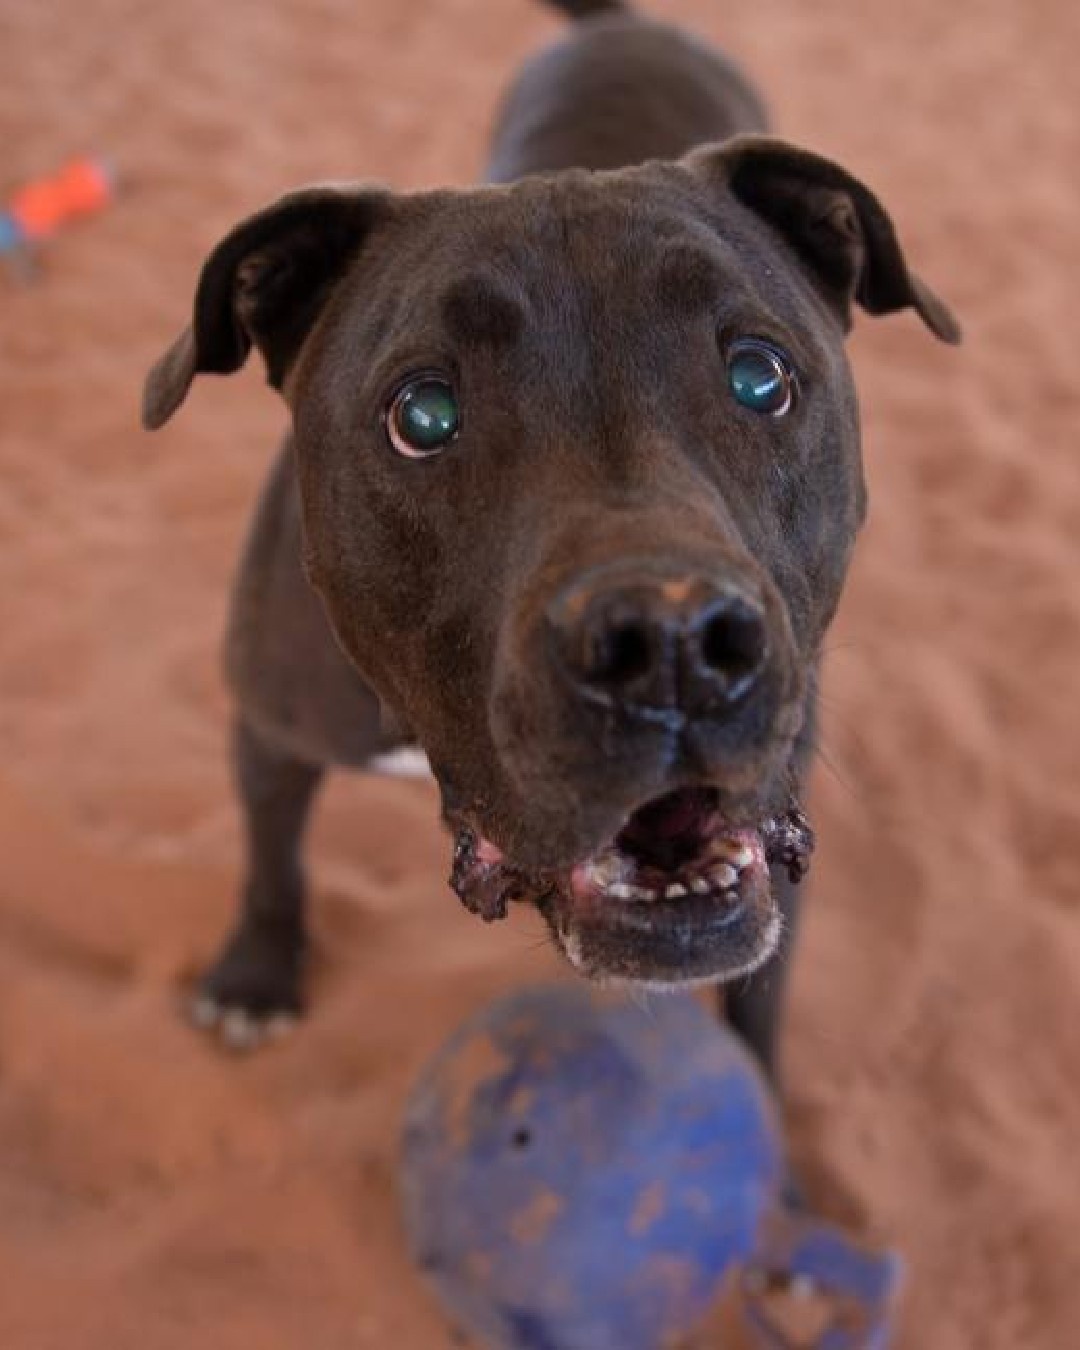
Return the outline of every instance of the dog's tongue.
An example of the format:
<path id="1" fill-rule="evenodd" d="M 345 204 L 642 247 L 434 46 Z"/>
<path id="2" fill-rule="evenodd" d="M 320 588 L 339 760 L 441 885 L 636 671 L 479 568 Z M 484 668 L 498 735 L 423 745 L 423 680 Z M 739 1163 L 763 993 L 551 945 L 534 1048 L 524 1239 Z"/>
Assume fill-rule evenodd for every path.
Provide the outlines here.
<path id="1" fill-rule="evenodd" d="M 671 865 L 678 861 L 678 856 L 691 856 L 702 844 L 715 817 L 714 797 L 706 790 L 685 789 L 670 793 L 644 805 L 631 816 L 617 836 L 616 845 L 626 853 L 641 859 Z"/>
<path id="2" fill-rule="evenodd" d="M 710 812 L 711 802 L 708 792 L 692 790 L 683 790 L 670 793 L 646 804 L 633 814 L 620 833 L 630 842 L 636 842 L 645 837 L 663 837 L 668 838 L 695 830 Z"/>

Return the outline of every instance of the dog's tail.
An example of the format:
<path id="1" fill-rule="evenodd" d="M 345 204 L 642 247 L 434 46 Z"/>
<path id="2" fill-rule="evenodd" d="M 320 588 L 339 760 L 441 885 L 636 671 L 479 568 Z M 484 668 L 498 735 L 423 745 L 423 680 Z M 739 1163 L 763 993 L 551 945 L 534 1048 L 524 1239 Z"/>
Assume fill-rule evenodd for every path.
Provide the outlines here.
<path id="1" fill-rule="evenodd" d="M 625 11 L 629 7 L 621 0 L 545 0 L 548 5 L 575 19 L 583 19 L 600 15 Z"/>

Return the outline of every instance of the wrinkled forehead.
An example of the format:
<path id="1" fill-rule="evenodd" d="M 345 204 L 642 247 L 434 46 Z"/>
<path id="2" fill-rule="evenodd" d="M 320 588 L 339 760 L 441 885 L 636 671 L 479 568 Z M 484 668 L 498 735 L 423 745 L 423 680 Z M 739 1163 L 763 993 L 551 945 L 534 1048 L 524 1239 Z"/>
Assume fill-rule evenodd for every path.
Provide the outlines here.
<path id="1" fill-rule="evenodd" d="M 465 194 L 447 208 L 433 202 L 428 218 L 417 223 L 415 246 L 439 264 L 442 309 L 453 316 L 480 310 L 484 298 L 501 295 L 523 307 L 534 323 L 553 311 L 563 315 L 570 299 L 612 311 L 630 297 L 693 308 L 716 302 L 719 291 L 743 289 L 737 254 L 718 223 L 688 191 L 660 178 L 569 174 Z"/>
<path id="2" fill-rule="evenodd" d="M 631 174 L 603 175 L 573 173 L 462 192 L 421 194 L 403 199 L 358 263 L 348 289 L 347 317 L 385 350 L 401 347 L 526 347 L 586 334 L 591 345 L 645 341 L 650 333 L 702 319 L 766 323 L 779 336 L 811 331 L 816 305 L 810 286 L 753 217 L 733 200 L 720 199 L 665 166 L 651 166 Z"/>

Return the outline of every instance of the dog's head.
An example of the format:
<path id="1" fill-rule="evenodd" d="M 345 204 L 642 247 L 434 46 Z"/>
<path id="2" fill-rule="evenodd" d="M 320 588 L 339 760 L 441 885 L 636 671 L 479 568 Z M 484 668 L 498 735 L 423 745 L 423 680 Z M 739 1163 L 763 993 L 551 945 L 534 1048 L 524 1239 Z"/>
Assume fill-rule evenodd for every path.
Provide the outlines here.
<path id="1" fill-rule="evenodd" d="M 156 428 L 176 410 L 197 372 L 235 372 L 255 345 L 291 410 L 306 532 L 306 566 L 341 643 L 364 676 L 428 752 L 457 842 L 453 882 L 470 907 L 494 918 L 511 898 L 535 900 L 573 964 L 590 975 L 659 984 L 728 976 L 754 967 L 773 950 L 779 926 L 769 880 L 770 861 L 800 871 L 810 840 L 792 794 L 811 680 L 865 508 L 856 401 L 843 344 L 854 303 L 875 314 L 912 307 L 941 339 L 958 340 L 951 314 L 907 268 L 888 217 L 868 190 L 832 163 L 769 138 L 741 138 L 680 160 L 603 174 L 572 172 L 475 190 L 396 196 L 376 189 L 327 187 L 295 193 L 239 226 L 209 256 L 198 287 L 193 323 L 148 377 L 144 416 Z"/>

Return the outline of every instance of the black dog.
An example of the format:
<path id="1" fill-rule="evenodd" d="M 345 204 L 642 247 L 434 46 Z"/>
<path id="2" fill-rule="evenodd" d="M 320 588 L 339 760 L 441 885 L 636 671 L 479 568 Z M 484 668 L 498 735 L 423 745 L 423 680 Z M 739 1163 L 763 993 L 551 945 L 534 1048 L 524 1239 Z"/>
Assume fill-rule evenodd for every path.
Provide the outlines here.
<path id="1" fill-rule="evenodd" d="M 367 766 L 397 745 L 416 743 L 430 759 L 456 845 L 452 883 L 467 905 L 490 920 L 515 899 L 537 904 L 562 952 L 588 977 L 658 986 L 722 980 L 767 965 L 767 976 L 738 981 L 727 1007 L 730 1018 L 770 1069 L 794 890 L 813 841 L 796 802 L 812 736 L 815 673 L 865 507 L 856 400 L 843 345 L 854 303 L 877 315 L 911 307 L 941 339 L 959 340 L 948 309 L 909 271 L 888 217 L 869 190 L 833 163 L 764 135 L 765 117 L 754 91 L 726 60 L 687 36 L 605 3 L 561 4 L 582 19 L 568 38 L 530 62 L 509 95 L 496 133 L 489 186 L 404 196 L 368 186 L 315 188 L 290 195 L 239 226 L 211 253 L 198 284 L 192 324 L 148 377 L 144 417 L 155 428 L 172 416 L 198 372 L 235 372 L 256 345 L 292 413 L 292 433 L 271 476 L 239 576 L 228 643 L 228 671 L 238 704 L 234 754 L 250 832 L 250 868 L 240 926 L 205 981 L 199 1016 L 239 1044 L 301 1005 L 304 885 L 299 852 L 305 818 L 326 765 Z"/>

